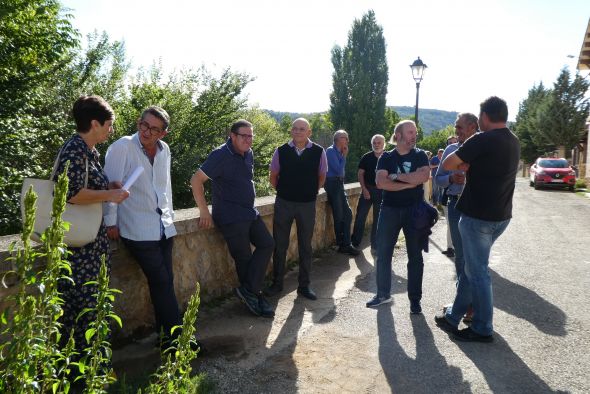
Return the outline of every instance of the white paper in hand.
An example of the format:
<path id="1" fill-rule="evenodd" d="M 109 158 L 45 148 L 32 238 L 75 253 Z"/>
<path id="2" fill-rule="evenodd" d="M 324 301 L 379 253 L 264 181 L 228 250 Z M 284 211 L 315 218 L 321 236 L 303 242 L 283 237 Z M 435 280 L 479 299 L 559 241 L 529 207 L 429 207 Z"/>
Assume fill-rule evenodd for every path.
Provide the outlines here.
<path id="1" fill-rule="evenodd" d="M 142 173 L 144 170 L 143 166 L 138 166 L 133 172 L 127 180 L 123 186 L 123 189 L 128 191 L 129 189 Z"/>

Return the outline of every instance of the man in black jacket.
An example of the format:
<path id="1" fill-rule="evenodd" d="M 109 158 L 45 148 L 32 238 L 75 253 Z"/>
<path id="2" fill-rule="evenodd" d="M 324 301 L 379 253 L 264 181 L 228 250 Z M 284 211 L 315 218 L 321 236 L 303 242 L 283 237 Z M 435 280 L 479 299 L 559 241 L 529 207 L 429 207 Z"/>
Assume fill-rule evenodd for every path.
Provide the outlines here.
<path id="1" fill-rule="evenodd" d="M 293 122 L 291 132 L 292 140 L 275 150 L 270 167 L 270 182 L 277 191 L 277 196 L 275 201 L 273 225 L 273 237 L 275 241 L 275 248 L 273 258 L 273 284 L 264 291 L 269 296 L 276 295 L 282 291 L 286 257 L 292 224 L 295 219 L 297 229 L 297 233 L 299 257 L 299 281 L 298 294 L 312 300 L 318 299 L 316 295 L 310 287 L 310 273 L 312 258 L 312 240 L 315 223 L 316 197 L 325 180 L 327 169 L 326 153 L 322 147 L 312 142 L 309 138 L 312 132 L 308 121 L 303 118 L 298 118 Z"/>

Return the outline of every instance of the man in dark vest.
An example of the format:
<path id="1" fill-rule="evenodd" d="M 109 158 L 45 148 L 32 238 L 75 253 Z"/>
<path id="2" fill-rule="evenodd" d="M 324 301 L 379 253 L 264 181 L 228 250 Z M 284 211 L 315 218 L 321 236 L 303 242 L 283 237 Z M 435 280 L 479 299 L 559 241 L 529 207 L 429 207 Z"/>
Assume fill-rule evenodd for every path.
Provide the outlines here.
<path id="1" fill-rule="evenodd" d="M 312 300 L 318 299 L 316 295 L 310 287 L 310 273 L 312 258 L 312 239 L 315 225 L 316 199 L 319 189 L 323 186 L 327 171 L 327 163 L 326 154 L 323 148 L 309 139 L 312 133 L 309 122 L 303 118 L 298 118 L 293 122 L 291 132 L 292 139 L 275 150 L 270 167 L 270 182 L 277 192 L 274 210 L 273 229 L 273 235 L 275 242 L 275 248 L 273 258 L 273 284 L 264 291 L 270 296 L 280 293 L 283 289 L 283 281 L 285 270 L 285 263 L 292 223 L 296 221 L 299 257 L 298 294 Z"/>

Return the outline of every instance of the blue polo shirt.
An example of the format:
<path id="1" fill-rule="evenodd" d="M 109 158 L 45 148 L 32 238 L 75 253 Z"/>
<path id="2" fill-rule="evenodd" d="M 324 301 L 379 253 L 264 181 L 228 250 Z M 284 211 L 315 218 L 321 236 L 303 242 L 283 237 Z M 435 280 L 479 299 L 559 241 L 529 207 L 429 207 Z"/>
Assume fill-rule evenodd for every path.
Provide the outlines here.
<path id="1" fill-rule="evenodd" d="M 326 153 L 328 164 L 327 178 L 335 177 L 339 177 L 343 178 L 345 173 L 346 159 L 334 145 L 332 145 L 326 149 Z"/>
<path id="2" fill-rule="evenodd" d="M 226 143 L 212 151 L 200 168 L 212 182 L 212 217 L 217 226 L 247 221 L 255 220 L 259 213 L 254 206 L 255 194 L 255 188 L 253 180 L 253 153 L 251 149 L 242 156 L 235 151 L 229 138 Z"/>

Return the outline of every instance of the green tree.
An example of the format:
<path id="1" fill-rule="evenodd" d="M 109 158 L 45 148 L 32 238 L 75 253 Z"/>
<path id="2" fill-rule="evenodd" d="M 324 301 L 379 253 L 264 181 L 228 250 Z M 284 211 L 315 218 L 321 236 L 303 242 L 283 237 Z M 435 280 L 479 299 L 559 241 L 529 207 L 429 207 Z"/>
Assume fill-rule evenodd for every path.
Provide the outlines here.
<path id="1" fill-rule="evenodd" d="M 386 138 L 387 142 L 393 134 L 394 129 L 397 123 L 401 122 L 401 118 L 395 110 L 388 106 L 385 111 L 385 129 L 383 134 Z"/>
<path id="2" fill-rule="evenodd" d="M 432 152 L 433 155 L 436 155 L 438 149 L 444 149 L 447 144 L 447 138 L 450 136 L 455 135 L 455 130 L 453 125 L 448 125 L 446 128 L 439 130 L 434 131 L 429 135 L 425 137 L 419 142 L 417 144 L 418 147 L 424 150 Z"/>
<path id="3" fill-rule="evenodd" d="M 333 140 L 332 141 L 334 129 L 331 121 L 329 113 L 316 113 L 306 118 L 309 120 L 312 133 L 311 139 L 315 142 L 326 148 L 332 144 Z"/>
<path id="4" fill-rule="evenodd" d="M 289 114 L 285 114 L 281 119 L 279 124 L 281 132 L 286 133 L 288 136 L 291 130 L 293 120 Z"/>
<path id="5" fill-rule="evenodd" d="M 538 131 L 533 137 L 537 145 L 546 144 L 551 144 L 557 147 L 562 152 L 569 156 L 570 151 L 580 140 L 585 132 L 585 126 L 590 110 L 590 100 L 585 98 L 590 82 L 576 74 L 575 78 L 571 80 L 569 70 L 563 67 L 551 91 L 539 106 L 537 113 Z"/>
<path id="6" fill-rule="evenodd" d="M 519 111 L 516 117 L 516 121 L 514 127 L 514 131 L 519 139 L 521 147 L 521 156 L 525 163 L 531 163 L 540 155 L 547 151 L 548 147 L 545 143 L 540 147 L 535 141 L 534 135 L 538 134 L 538 113 L 540 105 L 548 97 L 550 90 L 546 89 L 542 83 L 537 84 L 539 85 L 535 85 L 529 90 L 527 98 L 519 104 Z M 551 144 L 549 150 L 552 150 L 554 146 Z"/>
<path id="7" fill-rule="evenodd" d="M 370 10 L 359 20 L 355 18 L 351 31 L 349 32 L 347 45 L 343 48 L 337 46 L 332 49 L 332 63 L 335 69 L 332 76 L 333 82 L 333 90 L 330 96 L 331 106 L 330 111 L 331 119 L 335 128 L 348 131 L 351 142 L 349 154 L 347 160 L 347 179 L 352 180 L 356 178 L 356 171 L 360 158 L 364 152 L 364 147 L 374 133 L 384 133 L 386 124 L 385 119 L 385 109 L 388 79 L 388 68 L 386 58 L 386 47 L 382 27 L 377 24 L 374 11 Z"/>
<path id="8" fill-rule="evenodd" d="M 0 6 L 0 93 L 0 118 L 23 110 L 29 111 L 35 108 L 38 97 L 43 91 L 44 82 L 56 72 L 69 63 L 73 55 L 73 51 L 78 45 L 78 33 L 70 23 L 71 15 L 65 14 L 58 1 L 54 0 L 11 0 L 2 2 Z"/>

